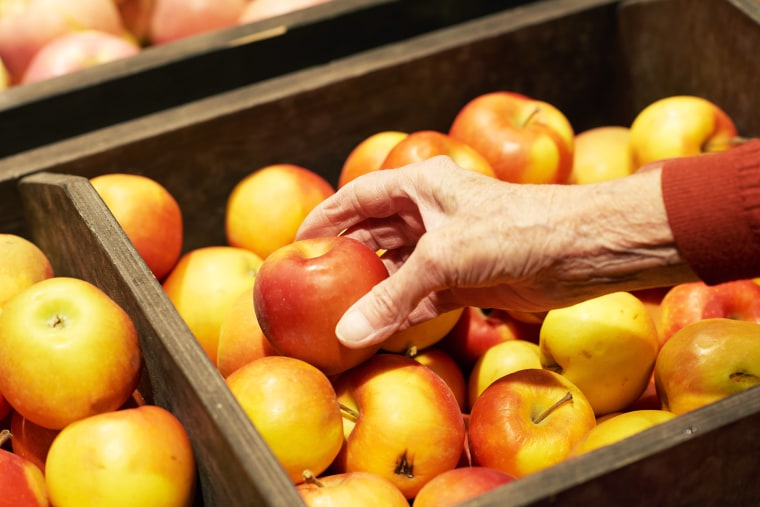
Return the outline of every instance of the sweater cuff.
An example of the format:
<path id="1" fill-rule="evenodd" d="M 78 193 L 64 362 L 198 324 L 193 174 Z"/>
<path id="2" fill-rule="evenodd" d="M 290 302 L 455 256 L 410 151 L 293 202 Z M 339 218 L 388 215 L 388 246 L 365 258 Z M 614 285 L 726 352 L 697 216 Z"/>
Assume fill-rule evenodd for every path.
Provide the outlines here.
<path id="1" fill-rule="evenodd" d="M 670 227 L 677 247 L 681 255 L 695 273 L 709 285 L 732 280 L 760 277 L 760 140 L 755 140 L 724 152 L 666 160 L 662 168 L 662 192 Z"/>

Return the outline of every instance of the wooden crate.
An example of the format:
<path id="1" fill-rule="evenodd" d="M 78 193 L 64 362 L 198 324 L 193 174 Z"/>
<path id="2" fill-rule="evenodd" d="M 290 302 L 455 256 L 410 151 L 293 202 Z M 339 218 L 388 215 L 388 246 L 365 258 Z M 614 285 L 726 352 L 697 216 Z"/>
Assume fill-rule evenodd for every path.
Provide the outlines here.
<path id="1" fill-rule="evenodd" d="M 435 2 L 412 0 L 334 0 L 328 3 L 262 21 L 215 31 L 160 46 L 153 46 L 130 58 L 98 66 L 58 78 L 9 89 L 0 94 L 0 157 L 11 155 L 210 95 L 281 75 L 468 19 L 498 11 L 531 0 L 439 0 Z"/>
<path id="2" fill-rule="evenodd" d="M 297 497 L 255 431 L 247 422 L 164 295 L 84 178 L 108 172 L 125 171 L 146 174 L 165 184 L 181 203 L 187 225 L 185 249 L 224 243 L 223 217 L 226 198 L 234 184 L 259 166 L 279 162 L 292 162 L 317 170 L 335 184 L 343 159 L 359 140 L 379 130 L 447 129 L 457 109 L 477 94 L 498 89 L 515 90 L 552 102 L 565 112 L 577 130 L 605 124 L 629 124 L 638 110 L 659 97 L 686 93 L 704 96 L 720 104 L 735 120 L 742 135 L 760 136 L 760 68 L 754 53 L 760 42 L 760 5 L 753 0 L 550 0 L 496 13 L 219 94 L 0 160 L 0 230 L 28 235 L 51 253 L 57 270 L 96 281 L 128 309 L 139 324 L 148 352 L 146 360 L 157 403 L 169 406 L 189 427 L 201 464 L 203 500 L 207 505 L 298 505 Z M 503 486 L 463 505 L 470 507 L 574 505 L 756 505 L 760 490 L 754 481 L 760 440 L 755 429 L 760 422 L 760 390 L 751 389 L 620 442 Z"/>

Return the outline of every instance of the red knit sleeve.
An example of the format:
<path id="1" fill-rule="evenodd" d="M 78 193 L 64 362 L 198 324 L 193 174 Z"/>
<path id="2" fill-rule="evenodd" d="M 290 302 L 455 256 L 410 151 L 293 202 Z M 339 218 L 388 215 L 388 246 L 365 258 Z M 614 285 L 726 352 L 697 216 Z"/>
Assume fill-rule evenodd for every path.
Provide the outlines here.
<path id="1" fill-rule="evenodd" d="M 663 163 L 662 178 L 662 191 L 669 222 L 679 252 L 697 275 L 707 283 L 714 284 L 731 280 L 760 277 L 760 140 L 756 140 L 724 152 L 694 157 L 672 159 Z"/>

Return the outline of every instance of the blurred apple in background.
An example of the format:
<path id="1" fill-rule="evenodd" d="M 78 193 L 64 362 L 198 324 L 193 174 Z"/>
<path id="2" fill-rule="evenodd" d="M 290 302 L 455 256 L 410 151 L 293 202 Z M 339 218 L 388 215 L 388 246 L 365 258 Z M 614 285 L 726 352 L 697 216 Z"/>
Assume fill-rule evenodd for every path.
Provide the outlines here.
<path id="1" fill-rule="evenodd" d="M 465 377 L 460 367 L 457 363 L 449 354 L 442 350 L 434 347 L 429 348 L 409 354 L 413 359 L 429 368 L 439 375 L 446 383 L 452 391 L 456 398 L 460 408 L 464 412 L 467 408 L 467 386 Z"/>
<path id="2" fill-rule="evenodd" d="M 94 30 L 85 30 L 65 34 L 52 40 L 39 49 L 29 63 L 21 79 L 21 84 L 36 82 L 67 74 L 86 68 L 110 62 L 138 54 L 141 50 L 140 46 L 132 40 L 106 32 Z"/>
<path id="3" fill-rule="evenodd" d="M 545 369 L 523 369 L 502 377 L 489 386 L 476 401 L 470 414 L 469 429 L 469 438 L 473 464 L 497 469 L 518 478 L 547 468 L 564 460 L 572 448 L 596 423 L 593 408 L 581 390 L 564 376 Z"/>
<path id="4" fill-rule="evenodd" d="M 468 378 L 468 406 L 470 410 L 481 393 L 496 380 L 508 374 L 518 370 L 531 368 L 535 369 L 542 368 L 540 350 L 538 344 L 529 341 L 516 339 L 497 344 L 488 349 L 477 361 Z"/>
<path id="5" fill-rule="evenodd" d="M 339 452 L 343 443 L 343 428 L 341 410 L 333 387 L 326 375 L 312 365 L 298 359 L 284 356 L 268 356 L 253 361 L 232 373 L 226 380 L 228 386 L 257 430 L 281 464 L 294 484 L 304 481 L 303 473 L 308 470 L 317 476 L 325 471 Z"/>
<path id="6" fill-rule="evenodd" d="M 328 375 L 340 373 L 367 360 L 379 349 L 380 344 L 357 348 L 348 348 L 338 341 L 335 331 L 338 321 L 350 306 L 388 276 L 387 270 L 377 254 L 361 242 L 344 236 L 300 240 L 279 248 L 267 257 L 259 269 L 254 289 L 254 305 L 258 322 L 266 337 L 279 353 L 301 359 L 317 367 Z"/>
<path id="7" fill-rule="evenodd" d="M 45 478 L 41 470 L 29 460 L 7 450 L 0 448 L 0 498 L 0 507 L 45 507 L 49 505 Z M 10 432 L 6 430 L 0 430 L 0 447 L 10 438 Z"/>
<path id="8" fill-rule="evenodd" d="M 243 10 L 239 20 L 240 23 L 248 23 L 262 20 L 303 9 L 330 1 L 331 0 L 251 0 Z"/>
<path id="9" fill-rule="evenodd" d="M 152 11 L 152 16 L 150 24 L 150 40 L 152 44 L 162 44 L 219 29 L 237 25 L 239 17 L 246 6 L 247 0 L 155 0 Z"/>
<path id="10" fill-rule="evenodd" d="M 610 180 L 632 174 L 635 170 L 629 145 L 630 131 L 628 127 L 610 125 L 593 128 L 576 134 L 574 140 L 574 153 L 572 170 L 568 179 L 568 183 L 575 184 L 584 184 Z"/>
<path id="11" fill-rule="evenodd" d="M 553 105 L 521 94 L 508 91 L 497 91 L 478 96 L 463 106 L 456 116 L 449 130 L 450 135 L 475 149 L 487 159 L 499 179 L 517 183 L 565 183 L 572 170 L 574 130 L 565 115 Z"/>
<path id="12" fill-rule="evenodd" d="M 47 458 L 45 475 L 51 502 L 55 507 L 125 506 L 129 505 L 186 507 L 192 505 L 195 491 L 196 477 L 196 465 L 192 447 L 185 429 L 172 413 L 158 406 L 146 405 L 137 408 L 125 409 L 94 415 L 75 422 L 62 429 L 51 445 Z"/>
<path id="13" fill-rule="evenodd" d="M 15 411 L 11 414 L 10 429 L 12 436 L 11 444 L 13 452 L 18 455 L 23 457 L 33 463 L 44 473 L 45 469 L 45 463 L 49 448 L 53 441 L 60 431 L 42 427 L 32 422 L 23 416 L 19 412 Z"/>
<path id="14" fill-rule="evenodd" d="M 464 310 L 460 308 L 440 314 L 433 318 L 411 326 L 401 331 L 395 333 L 382 342 L 381 349 L 385 351 L 400 353 L 404 353 L 412 350 L 422 350 L 431 346 L 438 342 L 449 333 L 456 324 Z"/>
<path id="15" fill-rule="evenodd" d="M 352 149 L 344 162 L 339 175 L 338 184 L 338 189 L 357 177 L 380 169 L 383 162 L 392 148 L 396 145 L 408 135 L 407 133 L 398 131 L 381 131 L 370 136 L 364 139 Z"/>
<path id="16" fill-rule="evenodd" d="M 1 58 L 0 60 L 0 91 L 7 89 L 11 85 L 10 81 L 10 77 L 4 64 Z"/>
<path id="17" fill-rule="evenodd" d="M 244 291 L 230 307 L 220 326 L 217 354 L 217 367 L 224 378 L 236 370 L 255 359 L 266 356 L 279 354 L 267 339 L 260 328 L 255 312 L 253 300 L 253 286 L 249 289 Z"/>
<path id="18" fill-rule="evenodd" d="M 249 250 L 227 246 L 211 246 L 197 248 L 182 255 L 176 265 L 163 281 L 163 287 L 167 295 L 214 365 L 216 365 L 220 330 L 222 323 L 230 309 L 243 292 L 253 287 L 257 272 L 262 262 L 261 258 Z"/>
<path id="19" fill-rule="evenodd" d="M 140 376 L 142 359 L 137 332 L 129 315 L 105 293 L 90 283 L 75 278 L 55 277 L 34 284 L 15 296 L 0 312 L 0 390 L 16 411 L 38 425 L 52 429 L 59 429 L 79 419 L 118 408 L 133 394 Z"/>
<path id="20" fill-rule="evenodd" d="M 699 155 L 705 153 L 722 151 L 731 148 L 737 137 L 737 128 L 728 114 L 717 105 L 706 98 L 686 95 L 677 95 L 667 97 L 654 101 L 639 112 L 630 126 L 630 144 L 634 167 L 640 167 L 651 162 L 668 158 Z"/>
<path id="21" fill-rule="evenodd" d="M 229 245 L 249 249 L 264 259 L 277 249 L 294 241 L 296 233 L 305 217 L 315 206 L 334 193 L 334 189 L 322 176 L 308 169 L 290 164 L 277 164 L 264 167 L 250 174 L 235 185 L 228 198 L 225 217 L 226 236 Z"/>
<path id="22" fill-rule="evenodd" d="M 454 507 L 463 503 L 497 487 L 510 482 L 515 478 L 501 471 L 491 468 L 474 466 L 453 469 L 441 473 L 422 487 L 412 503 L 412 507 Z"/>
<path id="23" fill-rule="evenodd" d="M 449 157 L 458 165 L 465 169 L 493 177 L 495 173 L 488 160 L 467 144 L 447 134 L 431 130 L 411 132 L 390 150 L 382 164 L 380 169 L 392 169 L 423 161 L 439 155 L 444 155 Z"/>
<path id="24" fill-rule="evenodd" d="M 183 221 L 181 209 L 172 194 L 156 180 L 142 175 L 118 173 L 109 173 L 92 178 L 90 182 L 121 226 L 134 246 L 156 278 L 162 281 L 176 264 L 182 252 L 183 240 Z"/>
<path id="25" fill-rule="evenodd" d="M 53 268 L 48 257 L 35 243 L 21 236 L 13 234 L 0 234 L 0 311 L 13 296 L 37 282 L 50 278 L 54 275 Z"/>
<path id="26" fill-rule="evenodd" d="M 664 409 L 680 415 L 760 384 L 760 323 L 720 318 L 711 318 L 689 324 L 678 331 L 663 345 L 658 356 L 655 371 L 655 384 Z"/>
<path id="27" fill-rule="evenodd" d="M 606 446 L 613 444 L 633 435 L 674 418 L 676 414 L 663 410 L 636 410 L 611 414 L 598 422 L 573 448 L 568 457 L 576 456 Z"/>
<path id="28" fill-rule="evenodd" d="M 346 443 L 334 465 L 337 472 L 363 471 L 377 474 L 388 479 L 398 487 L 407 499 L 413 498 L 424 484 L 443 471 L 455 468 L 461 456 L 465 439 L 464 421 L 455 396 L 443 379 L 429 368 L 408 357 L 395 354 L 379 353 L 364 363 L 340 375 L 334 382 L 339 401 L 348 409 L 344 410 Z"/>
<path id="29" fill-rule="evenodd" d="M 399 489 L 389 480 L 372 473 L 362 472 L 350 472 L 344 473 L 327 475 L 317 478 L 311 475 L 303 482 L 295 487 L 307 507 L 409 507 L 409 503 Z"/>
<path id="30" fill-rule="evenodd" d="M 708 318 L 728 318 L 760 323 L 760 286 L 752 280 L 737 280 L 714 285 L 708 285 L 700 281 L 679 284 L 671 288 L 663 297 L 660 304 L 660 321 L 658 327 L 661 334 L 661 339 L 664 343 L 676 332 L 687 325 Z"/>
<path id="31" fill-rule="evenodd" d="M 659 339 L 655 325 L 643 303 L 629 292 L 615 292 L 606 295 L 590 299 L 574 305 L 549 311 L 541 327 L 539 343 L 542 366 L 563 375 L 581 389 L 591 404 L 597 416 L 623 409 L 640 397 L 649 382 L 659 348 Z"/>
<path id="32" fill-rule="evenodd" d="M 88 29 L 99 30 L 119 36 L 125 35 L 125 30 L 115 3 L 111 0 L 5 0 L 0 6 L 0 55 L 14 84 L 20 81 L 29 63 L 37 52 L 46 44 L 52 40 L 67 33 Z"/>
<path id="33" fill-rule="evenodd" d="M 125 28 L 140 45 L 146 45 L 150 43 L 150 24 L 152 15 L 156 0 L 116 0 L 117 7 L 123 24 Z"/>

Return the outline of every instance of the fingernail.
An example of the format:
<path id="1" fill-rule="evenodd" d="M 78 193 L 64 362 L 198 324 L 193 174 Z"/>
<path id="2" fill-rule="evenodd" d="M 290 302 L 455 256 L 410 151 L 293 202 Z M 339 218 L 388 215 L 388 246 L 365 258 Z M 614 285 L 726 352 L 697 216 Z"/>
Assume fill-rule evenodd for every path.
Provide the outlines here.
<path id="1" fill-rule="evenodd" d="M 336 327 L 336 334 L 339 340 L 346 346 L 359 346 L 368 341 L 375 330 L 363 314 L 357 309 L 350 309 L 340 320 Z"/>

